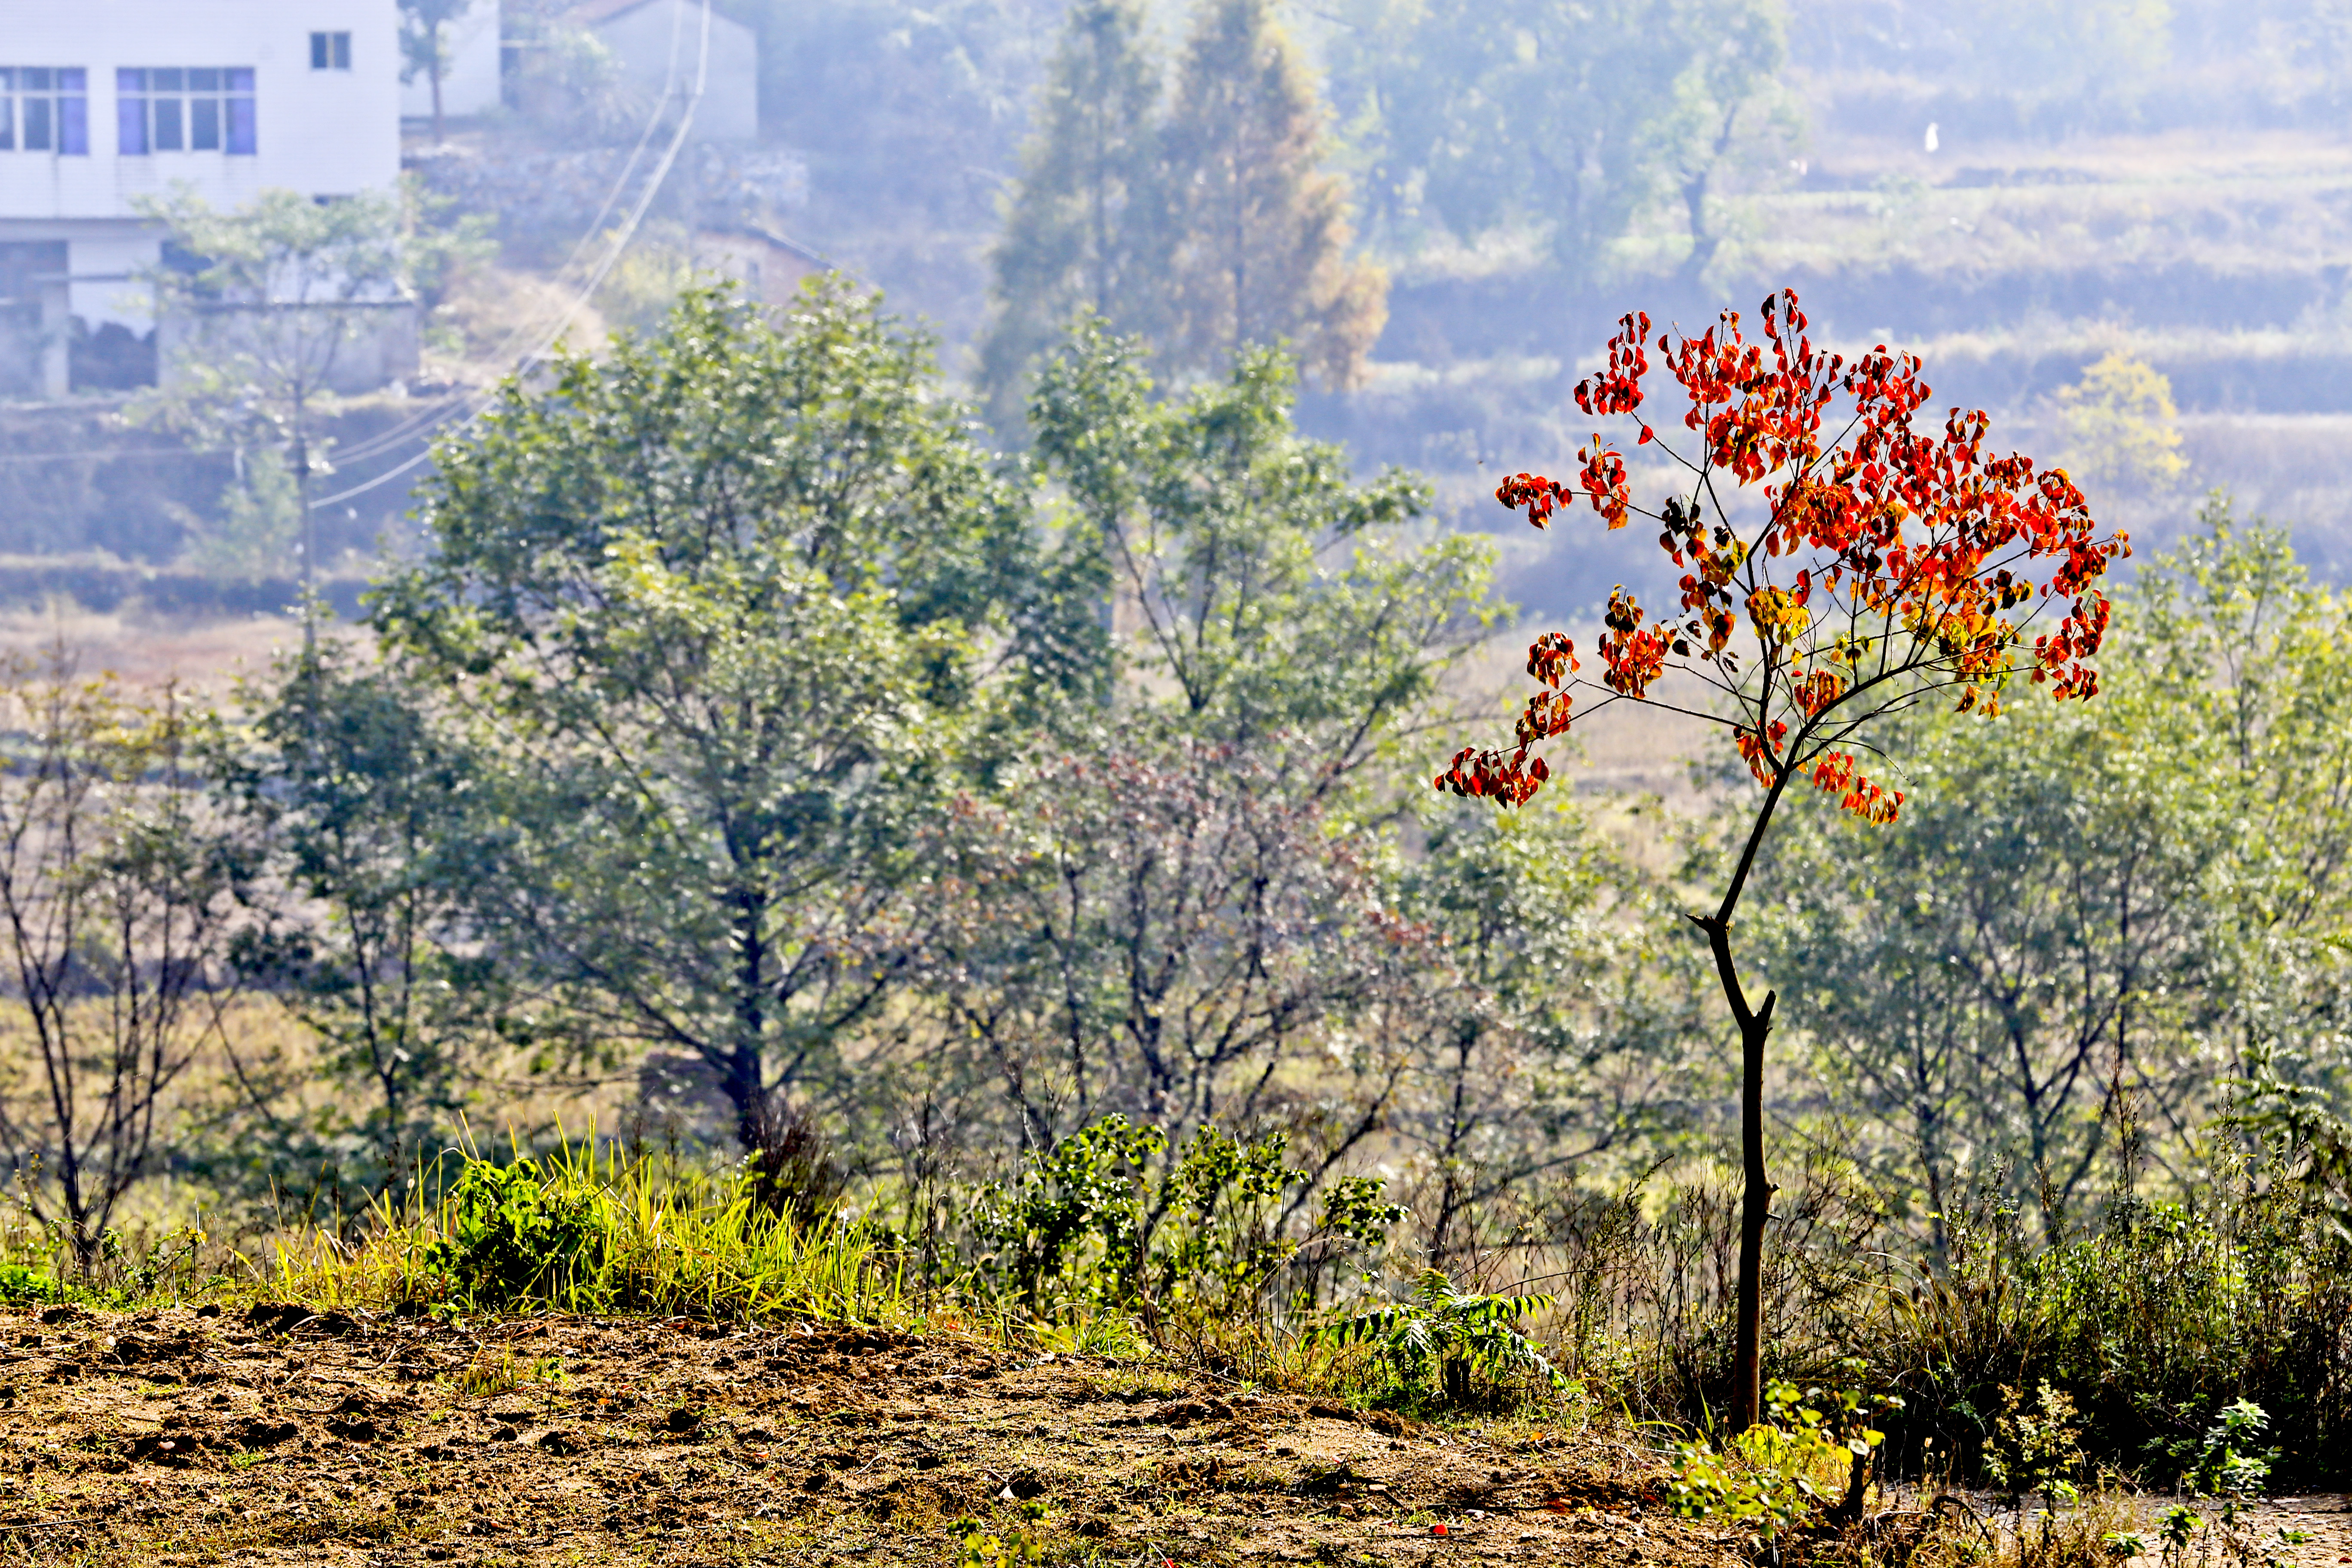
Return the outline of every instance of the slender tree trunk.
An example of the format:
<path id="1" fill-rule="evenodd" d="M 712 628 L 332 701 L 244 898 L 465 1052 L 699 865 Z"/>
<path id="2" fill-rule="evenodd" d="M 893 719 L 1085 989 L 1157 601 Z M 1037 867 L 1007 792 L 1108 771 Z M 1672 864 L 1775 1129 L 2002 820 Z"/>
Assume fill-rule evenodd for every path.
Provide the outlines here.
<path id="1" fill-rule="evenodd" d="M 1751 1007 L 1728 945 L 1731 921 L 1789 775 L 1783 774 L 1767 794 L 1721 905 L 1713 915 L 1691 917 L 1706 934 L 1725 995 L 1742 1036 L 1742 1196 L 1733 1396 L 1739 1430 L 1754 1426 L 1761 1417 L 1762 1263 L 1764 1237 L 1774 1191 L 1765 1162 L 1762 1106 L 1766 1047 L 1777 1004 L 1777 992 L 1768 992 L 1760 1007 Z"/>
<path id="2" fill-rule="evenodd" d="M 1769 991 L 1760 1008 L 1751 1008 L 1738 976 L 1729 948 L 1727 918 L 1699 918 L 1698 922 L 1708 937 L 1722 986 L 1740 1030 L 1742 1048 L 1742 1194 L 1733 1395 L 1738 1425 L 1742 1431 L 1759 1421 L 1761 1410 L 1762 1252 L 1771 1198 L 1776 1189 L 1768 1177 L 1764 1149 L 1762 1103 L 1766 1048 L 1778 995 Z"/>
<path id="3" fill-rule="evenodd" d="M 764 1081 L 766 951 L 763 900 L 751 889 L 739 890 L 735 921 L 736 970 L 736 1030 L 729 1058 L 724 1089 L 737 1114 L 737 1133 L 745 1153 L 756 1153 L 770 1145 L 776 1132 L 772 1107 Z"/>

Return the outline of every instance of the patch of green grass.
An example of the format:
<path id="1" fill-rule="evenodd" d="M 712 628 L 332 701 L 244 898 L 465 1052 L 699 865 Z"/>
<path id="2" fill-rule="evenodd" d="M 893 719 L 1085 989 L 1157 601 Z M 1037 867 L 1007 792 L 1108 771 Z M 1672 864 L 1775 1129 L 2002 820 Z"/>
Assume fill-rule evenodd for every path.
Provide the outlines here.
<path id="1" fill-rule="evenodd" d="M 743 1180 L 682 1170 L 649 1157 L 631 1157 L 592 1138 L 503 1166 L 477 1160 L 431 1206 L 380 1207 L 364 1239 L 350 1245 L 316 1232 L 278 1246 L 272 1284 L 290 1299 L 319 1307 L 423 1306 L 445 1311 L 504 1311 L 530 1309 L 744 1319 L 792 1317 L 855 1323 L 896 1324 L 913 1321 L 901 1285 L 901 1260 L 878 1234 L 863 1227 L 819 1222 L 804 1228 L 761 1208 Z"/>

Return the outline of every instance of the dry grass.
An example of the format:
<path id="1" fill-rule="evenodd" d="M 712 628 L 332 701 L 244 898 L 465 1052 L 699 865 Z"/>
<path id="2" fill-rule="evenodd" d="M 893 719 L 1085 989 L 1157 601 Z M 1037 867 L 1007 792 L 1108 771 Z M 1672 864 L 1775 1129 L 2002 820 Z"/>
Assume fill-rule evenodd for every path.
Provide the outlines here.
<path id="1" fill-rule="evenodd" d="M 193 695 L 220 703 L 229 700 L 237 679 L 265 676 L 275 655 L 299 647 L 302 630 L 295 618 L 268 615 L 215 619 L 157 616 L 136 612 L 92 612 L 66 602 L 46 607 L 0 610 L 0 653 L 44 660 L 62 640 L 77 670 L 87 677 L 111 671 L 135 689 L 152 689 L 173 679 Z M 337 635 L 357 635 L 341 627 Z"/>

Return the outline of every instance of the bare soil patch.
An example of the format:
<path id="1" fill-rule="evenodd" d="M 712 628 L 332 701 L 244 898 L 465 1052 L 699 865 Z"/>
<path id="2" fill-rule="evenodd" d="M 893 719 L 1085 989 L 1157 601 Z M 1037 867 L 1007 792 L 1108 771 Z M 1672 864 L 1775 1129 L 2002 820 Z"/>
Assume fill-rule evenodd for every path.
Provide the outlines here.
<path id="1" fill-rule="evenodd" d="M 266 1307 L 103 1314 L 75 1309 L 0 1315 L 0 1547 L 11 1559 L 65 1563 L 540 1564 L 942 1563 L 956 1559 L 949 1522 L 969 1513 L 1012 1529 L 1034 1500 L 1046 1562 L 1059 1563 L 1731 1563 L 1730 1536 L 1671 1519 L 1657 1505 L 1658 1469 L 1639 1451 L 1500 1424 L 1444 1429 L 1139 1364 L 1013 1353 L 966 1336 L 550 1318 L 467 1326 Z"/>

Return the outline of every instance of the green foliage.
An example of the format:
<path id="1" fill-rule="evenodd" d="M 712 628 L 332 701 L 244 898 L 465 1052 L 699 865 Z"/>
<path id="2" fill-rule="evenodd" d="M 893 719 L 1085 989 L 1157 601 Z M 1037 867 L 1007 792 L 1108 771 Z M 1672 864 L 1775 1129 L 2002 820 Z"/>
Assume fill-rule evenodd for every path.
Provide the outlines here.
<path id="1" fill-rule="evenodd" d="M 896 904 L 909 863 L 910 823 L 934 808 L 977 710 L 982 643 L 1008 628 L 1008 605 L 1031 578 L 1024 521 L 954 407 L 938 399 L 929 344 L 896 331 L 877 304 L 836 284 L 814 287 L 780 328 L 722 289 L 689 291 L 661 331 L 598 360 L 562 358 L 545 385 L 511 383 L 477 431 L 443 442 L 423 515 L 433 550 L 383 584 L 373 616 L 398 680 L 450 704 L 501 831 L 477 844 L 471 912 L 512 964 L 550 995 L 540 1036 L 548 1053 L 657 1040 L 700 1055 L 731 1102 L 746 1148 L 763 1139 L 782 1092 L 838 1082 L 837 1038 L 884 1003 L 894 971 L 864 945 Z"/>
<path id="2" fill-rule="evenodd" d="M 1514 223 L 1544 232 L 1554 264 L 1572 279 L 1590 283 L 1611 269 L 1610 248 L 1653 200 L 1677 194 L 1703 215 L 1708 178 L 1732 160 L 1777 72 L 1783 48 L 1780 10 L 1766 0 L 1361 0 L 1334 61 L 1334 93 L 1373 167 L 1372 202 L 1400 222 L 1423 210 L 1465 238 Z M 1693 237 L 1711 254 L 1710 234 L 1702 216 Z"/>
<path id="3" fill-rule="evenodd" d="M 1131 331 L 1150 332 L 1161 324 L 1168 226 L 1159 148 L 1160 69 L 1146 41 L 1148 16 L 1134 0 L 1089 0 L 1070 9 L 1035 118 L 1037 128 L 1024 152 L 1022 174 L 992 258 L 996 313 L 981 348 L 982 379 L 994 427 L 1008 432 L 1020 427 L 1031 363 L 1046 353 L 1081 307 Z"/>
<path id="4" fill-rule="evenodd" d="M 1948 1216 L 1947 1268 L 1891 1297 L 1884 1333 L 1855 1336 L 1878 1377 L 1903 1388 L 1912 1404 L 1903 1434 L 1910 1452 L 1928 1435 L 1960 1463 L 2018 1471 L 2028 1434 L 2020 1422 L 2051 1423 L 2040 1392 L 2021 1413 L 2003 1409 L 2019 1387 L 2041 1388 L 2076 1414 L 2084 1450 L 2152 1482 L 2168 1481 L 2217 1408 L 2244 1398 L 2289 1414 L 2302 1474 L 2326 1474 L 2330 1448 L 2352 1417 L 2329 1368 L 2344 1364 L 2352 1300 L 2342 1282 L 2346 1244 L 2314 1197 L 2283 1180 L 2279 1166 L 2226 1178 L 2210 1206 L 2121 1205 L 2097 1232 L 2039 1247 L 2021 1233 L 2013 1205 Z"/>
<path id="5" fill-rule="evenodd" d="M 1228 378 L 1178 397 L 1154 398 L 1142 345 L 1089 320 L 1042 371 L 1031 413 L 1039 470 L 1066 491 L 1071 513 L 1065 542 L 1074 563 L 1089 563 L 1101 589 L 1132 600 L 1141 624 L 1132 642 L 1101 660 L 1137 678 L 1139 698 L 1166 692 L 1156 704 L 1197 735 L 1244 742 L 1286 731 L 1324 751 L 1318 767 L 1336 776 L 1359 771 L 1428 710 L 1444 667 L 1502 616 L 1490 591 L 1490 554 L 1478 542 L 1451 534 L 1413 548 L 1402 536 L 1428 504 L 1425 486 L 1397 471 L 1361 486 L 1350 484 L 1339 447 L 1299 437 L 1290 421 L 1296 372 L 1271 350 L 1244 355 Z"/>
<path id="6" fill-rule="evenodd" d="M 267 438 L 284 445 L 296 477 L 326 472 L 325 453 L 310 447 L 315 418 L 331 406 L 337 370 L 352 344 L 383 320 L 383 307 L 402 300 L 407 278 L 402 201 L 388 193 L 362 193 L 325 203 L 286 188 L 264 190 L 244 206 L 223 212 L 184 187 L 170 196 L 139 198 L 141 214 L 167 231 L 166 258 L 142 278 L 156 291 L 158 310 L 189 324 L 162 385 L 134 402 L 131 417 L 169 426 L 205 440 L 245 444 Z"/>
<path id="7" fill-rule="evenodd" d="M 2119 353 L 2110 353 L 2085 369 L 2080 380 L 2058 392 L 2071 472 L 2081 481 L 2111 483 L 2127 490 L 2166 492 L 2180 480 L 2189 467 L 2179 449 L 2182 440 L 2169 380 L 2147 363 Z"/>
<path id="8" fill-rule="evenodd" d="M 1286 344 L 1307 372 L 1331 387 L 1358 384 L 1386 316 L 1386 274 L 1350 258 L 1348 184 L 1327 167 L 1326 116 L 1304 58 L 1264 0 L 1200 0 L 1168 107 L 1160 105 L 1161 68 L 1151 49 L 1144 8 L 1127 0 L 1099 0 L 1070 12 L 994 260 L 997 314 L 981 357 L 997 425 L 1010 429 L 1032 365 L 1081 309 L 1122 332 L 1149 335 L 1170 368 L 1219 374 L 1238 363 L 1248 348 Z"/>
<path id="9" fill-rule="evenodd" d="M 2143 1160 L 2146 1127 L 2192 1128 L 2226 1110 L 2210 1050 L 2231 1040 L 2243 1074 L 2260 1056 L 2280 1083 L 2341 1094 L 2347 1072 L 2336 1026 L 2347 971 L 2335 938 L 2347 920 L 2352 804 L 2343 784 L 2352 749 L 2343 597 L 2308 581 L 2277 529 L 2237 523 L 2217 499 L 2180 550 L 2156 562 L 2124 601 L 2100 710 L 2017 710 L 2001 737 L 1963 715 L 1916 720 L 1903 817 L 1882 829 L 1797 815 L 1767 868 L 1786 1005 L 1811 1029 L 1810 1059 L 1831 1100 L 1870 1119 L 1877 1156 L 1936 1214 L 1953 1207 L 1963 1150 L 2057 1222 L 2103 1187 L 2128 1190 Z"/>
<path id="10" fill-rule="evenodd" d="M 1554 1390 L 1566 1386 L 1564 1377 L 1517 1326 L 1517 1320 L 1554 1305 L 1552 1294 L 1504 1295 L 1463 1291 L 1440 1269 L 1426 1268 L 1417 1276 L 1408 1299 L 1325 1323 L 1314 1331 L 1319 1342 L 1339 1346 L 1365 1345 L 1373 1348 L 1386 1374 L 1407 1398 L 1437 1397 L 1458 1405 L 1490 1396 L 1530 1378 Z"/>
<path id="11" fill-rule="evenodd" d="M 1213 370 L 1240 363 L 1249 346 L 1288 342 L 1306 368 L 1328 386 L 1350 387 L 1365 379 L 1367 357 L 1387 318 L 1385 272 L 1346 257 L 1352 239 L 1347 184 L 1325 169 L 1324 111 L 1303 57 L 1274 18 L 1272 0 L 1197 0 L 1165 133 L 1172 315 L 1164 342 L 1177 363 Z"/>
<path id="12" fill-rule="evenodd" d="M 370 1228 L 355 1240 L 313 1237 L 280 1243 L 268 1283 L 289 1299 L 322 1306 L 417 1304 L 440 1310 L 529 1310 L 691 1315 L 753 1321 L 786 1317 L 856 1322 L 896 1322 L 903 1313 L 898 1256 L 869 1227 L 836 1223 L 803 1227 L 762 1206 L 746 1172 L 719 1178 L 591 1139 L 503 1164 L 469 1159 L 436 1200 L 378 1201 Z"/>
<path id="13" fill-rule="evenodd" d="M 948 1529 L 957 1541 L 956 1568 L 1011 1568 L 1013 1564 L 1043 1563 L 1045 1559 L 1045 1543 L 1039 1536 L 1024 1527 L 1015 1527 L 1003 1532 L 991 1530 L 985 1521 L 967 1515 L 952 1522 Z"/>
<path id="14" fill-rule="evenodd" d="M 1403 1212 L 1384 1201 L 1378 1179 L 1342 1178 L 1325 1190 L 1319 1220 L 1299 1235 L 1286 1234 L 1282 1221 L 1308 1178 L 1284 1163 L 1286 1137 L 1276 1132 L 1246 1143 L 1213 1125 L 1199 1126 L 1170 1160 L 1165 1134 L 1115 1113 L 1075 1131 L 1029 1161 L 1013 1184 L 977 1194 L 971 1222 L 980 1256 L 976 1278 L 987 1290 L 1017 1295 L 1032 1313 L 1048 1320 L 1108 1310 L 1141 1313 L 1155 1329 L 1180 1322 L 1198 1326 L 1249 1315 L 1285 1266 L 1308 1246 L 1375 1256 Z"/>
<path id="15" fill-rule="evenodd" d="M 421 74 L 430 82 L 432 94 L 433 132 L 436 143 L 442 137 L 442 80 L 451 63 L 446 25 L 463 17 L 474 0 L 399 0 L 402 80 L 408 83 Z"/>
<path id="16" fill-rule="evenodd" d="M 1398 867 L 1393 895 L 1401 911 L 1433 939 L 1414 963 L 1420 996 L 1410 1086 L 1389 1116 L 1391 1132 L 1419 1152 L 1428 1173 L 1412 1198 L 1433 1260 L 1468 1256 L 1545 1220 L 1533 1205 L 1548 1175 L 1637 1146 L 1669 1147 L 1722 1070 L 1709 1045 L 1697 945 L 1678 941 L 1681 916 L 1654 906 L 1654 881 L 1619 853 L 1628 829 L 1660 821 L 1646 802 L 1603 808 L 1562 794 L 1504 813 L 1431 794 L 1417 803 L 1422 851 Z"/>
<path id="17" fill-rule="evenodd" d="M 237 475 L 222 494 L 218 521 L 193 523 L 185 563 L 213 576 L 256 583 L 284 574 L 289 555 L 299 546 L 302 521 L 299 490 L 283 450 L 268 444 L 236 454 Z"/>
<path id="18" fill-rule="evenodd" d="M 1720 1447 L 1705 1439 L 1675 1445 L 1681 1474 L 1667 1489 L 1672 1506 L 1684 1518 L 1725 1520 L 1747 1532 L 1759 1550 L 1768 1550 L 1839 1496 L 1885 1435 L 1869 1424 L 1874 1403 L 1851 1390 L 1802 1389 L 1788 1382 L 1773 1382 L 1764 1391 L 1764 1417 Z"/>
<path id="19" fill-rule="evenodd" d="M 68 1299 L 68 1287 L 48 1271 L 19 1264 L 0 1265 L 0 1300 L 12 1305 L 56 1303 Z"/>
<path id="20" fill-rule="evenodd" d="M 469 1310 L 499 1309 L 537 1301 L 562 1301 L 576 1299 L 581 1279 L 593 1275 L 606 1239 L 596 1205 L 583 1194 L 549 1183 L 536 1162 L 526 1157 L 504 1166 L 478 1159 L 467 1162 L 442 1205 L 443 1234 L 425 1247 L 423 1268 L 446 1279 L 448 1300 Z"/>
<path id="21" fill-rule="evenodd" d="M 248 1188 L 281 1190 L 307 1181 L 319 1197 L 357 1219 L 461 1108 L 471 1047 L 496 1039 L 511 995 L 494 965 L 470 948 L 467 920 L 481 826 L 472 763 L 418 693 L 337 638 L 283 658 L 271 677 L 245 692 L 257 715 L 245 747 L 226 751 L 212 767 L 226 807 L 267 873 L 247 893 L 253 919 L 237 932 L 231 954 L 241 976 L 284 1007 L 318 1043 L 318 1057 L 286 1062 L 247 1047 L 237 1063 L 253 1122 L 222 1165 Z M 322 1070 L 342 1090 L 321 1110 L 300 1105 Z"/>
<path id="22" fill-rule="evenodd" d="M 2173 1456 L 2179 1468 L 2179 1487 L 2196 1501 L 2176 1504 L 2160 1520 L 2161 1562 L 2166 1568 L 2218 1563 L 2235 1568 L 2284 1568 L 2294 1561 L 2294 1549 L 2311 1539 L 2306 1532 L 2282 1526 L 2266 1537 L 2258 1533 L 2245 1518 L 2249 1504 L 2264 1491 L 2279 1450 L 2253 1448 L 2270 1424 L 2261 1405 L 2242 1400 L 2223 1408 L 2198 1441 L 2176 1445 Z"/>

